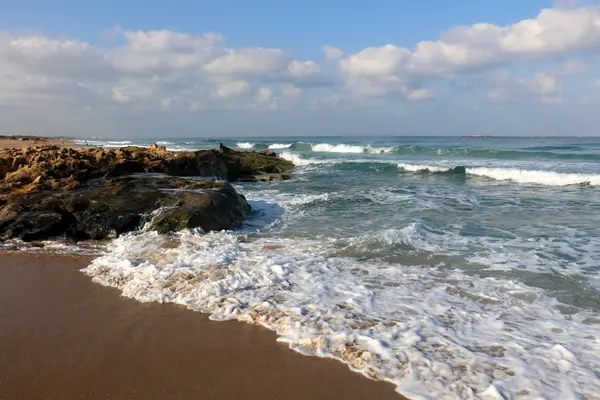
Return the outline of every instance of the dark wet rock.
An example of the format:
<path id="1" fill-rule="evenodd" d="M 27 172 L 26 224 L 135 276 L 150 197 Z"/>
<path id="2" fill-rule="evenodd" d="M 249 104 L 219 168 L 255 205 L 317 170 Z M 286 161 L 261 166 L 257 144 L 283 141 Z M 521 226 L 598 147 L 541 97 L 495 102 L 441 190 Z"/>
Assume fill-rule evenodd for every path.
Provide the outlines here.
<path id="1" fill-rule="evenodd" d="M 230 184 L 224 183 L 220 189 L 200 194 L 196 192 L 179 192 L 173 193 L 168 197 L 161 199 L 161 207 L 153 214 L 148 228 L 163 233 L 167 232 L 199 227 L 206 231 L 226 229 L 241 224 L 251 212 L 251 208 L 243 196 L 237 193 Z"/>
<path id="2" fill-rule="evenodd" d="M 290 172 L 294 166 L 291 162 L 279 158 L 272 152 L 238 152 L 221 145 L 220 150 L 208 150 L 193 152 L 170 152 L 163 146 L 153 145 L 149 149 L 132 146 L 111 150 L 97 148 L 75 149 L 52 147 L 0 150 L 0 239 L 18 238 L 29 241 L 61 236 L 75 240 L 104 239 L 141 228 L 147 222 L 146 228 L 166 232 L 189 228 L 201 228 L 205 230 L 229 229 L 241 224 L 251 211 L 249 203 L 224 179 L 257 182 L 291 178 Z M 190 180 L 190 177 L 210 177 L 206 180 Z"/>
<path id="3" fill-rule="evenodd" d="M 205 230 L 216 230 L 229 229 L 242 223 L 251 212 L 251 208 L 243 196 L 237 193 L 229 183 L 212 181 L 200 182 L 192 182 L 178 178 L 157 178 L 128 177 L 105 180 L 103 187 L 90 187 L 76 191 L 52 193 L 42 192 L 18 196 L 11 199 L 0 209 L 0 235 L 1 239 L 19 238 L 25 240 L 38 240 L 61 235 L 76 241 L 90 239 L 98 240 L 115 237 L 120 234 L 141 228 L 147 220 L 149 229 L 165 232 L 187 228 L 201 228 Z"/>
<path id="4" fill-rule="evenodd" d="M 264 150 L 259 152 L 259 154 L 262 154 L 271 157 L 275 157 L 278 155 L 274 152 L 269 150 Z"/>
<path id="5" fill-rule="evenodd" d="M 25 241 L 39 240 L 61 235 L 68 227 L 72 222 L 71 216 L 49 211 L 41 211 L 39 212 L 22 212 L 12 218 L 7 219 L 0 221 L 0 229 L 3 233 L 2 239 L 13 238 L 19 238 Z"/>

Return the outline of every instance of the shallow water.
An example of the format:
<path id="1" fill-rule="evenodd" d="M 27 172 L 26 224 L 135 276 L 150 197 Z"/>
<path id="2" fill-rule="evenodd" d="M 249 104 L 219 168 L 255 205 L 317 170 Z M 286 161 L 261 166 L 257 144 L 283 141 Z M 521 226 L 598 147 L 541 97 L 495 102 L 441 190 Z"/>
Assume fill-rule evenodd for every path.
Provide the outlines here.
<path id="1" fill-rule="evenodd" d="M 164 237 L 150 231 L 127 235 L 115 240 L 86 270 L 97 282 L 121 288 L 124 295 L 143 301 L 175 302 L 211 314 L 213 319 L 233 319 L 262 324 L 278 332 L 280 339 L 302 353 L 340 359 L 367 376 L 393 382 L 401 393 L 413 398 L 561 398 L 600 399 L 600 139 L 582 138 L 437 138 L 267 138 L 228 140 L 225 145 L 248 149 L 273 149 L 298 165 L 295 181 L 237 185 L 253 206 L 253 215 L 241 230 L 206 234 L 191 230 Z M 173 149 L 215 148 L 219 140 L 170 139 L 161 144 Z M 130 143 L 98 141 L 88 145 L 121 146 Z M 150 141 L 131 141 L 146 146 Z"/>

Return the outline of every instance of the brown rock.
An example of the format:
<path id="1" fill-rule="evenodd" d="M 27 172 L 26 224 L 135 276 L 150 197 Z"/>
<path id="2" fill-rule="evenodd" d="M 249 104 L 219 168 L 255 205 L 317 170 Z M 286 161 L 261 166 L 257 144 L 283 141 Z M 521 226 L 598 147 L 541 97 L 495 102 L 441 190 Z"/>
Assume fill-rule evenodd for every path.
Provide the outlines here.
<path id="1" fill-rule="evenodd" d="M 108 238 L 140 227 L 146 216 L 150 215 L 150 227 L 163 232 L 180 229 L 199 227 L 206 230 L 229 229 L 241 223 L 250 214 L 250 207 L 243 196 L 239 195 L 230 184 L 212 181 L 191 181 L 179 178 L 150 178 L 134 174 L 141 173 L 161 173 L 174 176 L 199 176 L 258 182 L 289 178 L 294 165 L 270 152 L 238 152 L 221 145 L 219 150 L 205 150 L 193 152 L 173 152 L 155 144 L 150 149 L 132 146 L 110 150 L 95 148 L 69 149 L 52 146 L 23 149 L 0 149 L 0 239 L 18 237 L 24 240 L 38 240 L 57 235 L 65 235 L 75 240 Z M 186 188 L 185 192 L 164 190 Z"/>

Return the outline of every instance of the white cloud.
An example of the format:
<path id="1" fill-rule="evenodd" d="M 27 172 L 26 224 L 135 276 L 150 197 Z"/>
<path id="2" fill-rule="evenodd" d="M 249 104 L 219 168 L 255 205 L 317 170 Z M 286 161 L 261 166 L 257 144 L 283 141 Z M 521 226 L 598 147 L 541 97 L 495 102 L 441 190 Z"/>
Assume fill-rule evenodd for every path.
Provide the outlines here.
<path id="1" fill-rule="evenodd" d="M 122 46 L 110 49 L 96 47 L 86 42 L 69 39 L 56 39 L 38 35 L 14 36 L 0 32 L 0 103 L 7 104 L 26 103 L 27 99 L 34 101 L 46 101 L 50 97 L 62 96 L 62 100 L 81 104 L 81 98 L 75 97 L 84 94 L 92 101 L 118 104 L 122 107 L 139 107 L 165 110 L 180 106 L 196 110 L 205 108 L 226 106 L 223 100 L 231 99 L 258 89 L 266 83 L 271 85 L 286 84 L 311 88 L 329 84 L 314 61 L 296 61 L 284 50 L 263 48 L 230 48 L 223 46 L 224 37 L 217 33 L 194 35 L 163 30 L 130 31 L 115 27 L 110 34 L 121 36 L 125 42 Z M 303 90 L 297 89 L 294 95 L 299 96 Z M 239 102 L 230 106 L 244 106 Z"/>
<path id="2" fill-rule="evenodd" d="M 471 26 L 455 28 L 446 33 L 437 41 L 424 41 L 417 43 L 413 51 L 390 44 L 379 47 L 370 47 L 344 58 L 340 62 L 341 71 L 348 77 L 362 76 L 373 81 L 384 76 L 392 76 L 404 82 L 426 79 L 428 77 L 451 77 L 455 74 L 493 68 L 499 65 L 507 65 L 529 60 L 541 59 L 553 56 L 600 49 L 600 8 L 589 7 L 576 9 L 542 9 L 536 18 L 523 20 L 509 26 L 500 26 L 487 23 L 478 23 Z"/>
<path id="3" fill-rule="evenodd" d="M 225 82 L 218 85 L 217 89 L 211 94 L 213 98 L 225 99 L 241 95 L 250 91 L 250 85 L 246 82 L 242 80 L 237 81 Z"/>
<path id="4" fill-rule="evenodd" d="M 258 102 L 262 104 L 269 103 L 272 99 L 273 93 L 271 89 L 264 87 L 260 88 L 257 93 L 256 92 L 255 98 Z"/>
<path id="5" fill-rule="evenodd" d="M 204 66 L 204 70 L 210 74 L 219 75 L 250 76 L 278 73 L 284 71 L 290 61 L 290 56 L 281 50 L 275 49 L 270 49 L 256 48 L 254 49 L 228 50 L 226 54 L 211 61 Z"/>
<path id="6" fill-rule="evenodd" d="M 563 67 L 559 72 L 560 75 L 577 75 L 587 71 L 587 64 L 581 61 L 577 60 L 572 60 L 564 63 Z"/>
<path id="7" fill-rule="evenodd" d="M 488 92 L 487 98 L 490 100 L 498 102 L 503 102 L 507 100 L 507 96 L 505 92 L 500 90 L 494 90 L 489 93 Z"/>
<path id="8" fill-rule="evenodd" d="M 432 97 L 433 93 L 431 90 L 425 89 L 417 89 L 410 91 L 406 96 L 408 100 L 422 100 L 427 99 Z"/>
<path id="9" fill-rule="evenodd" d="M 399 48 L 393 45 L 386 45 L 382 47 L 369 47 L 356 54 L 350 56 L 340 61 L 340 64 L 343 71 L 351 75 L 357 76 L 366 75 L 364 76 L 381 75 L 379 76 L 395 75 L 401 66 L 407 63 L 411 56 L 411 52 L 407 49 Z"/>
<path id="10" fill-rule="evenodd" d="M 114 87 L 112 90 L 112 98 L 118 103 L 127 103 L 131 101 L 131 97 L 127 95 L 124 88 L 122 87 Z"/>
<path id="11" fill-rule="evenodd" d="M 345 53 L 341 50 L 337 48 L 327 45 L 326 45 L 322 47 L 322 51 L 323 51 L 327 59 L 334 60 L 340 59 L 344 54 Z"/>
<path id="12" fill-rule="evenodd" d="M 533 92 L 541 94 L 548 94 L 556 92 L 561 90 L 561 86 L 556 77 L 550 76 L 543 73 L 539 73 L 530 79 L 522 79 L 518 82 L 523 85 Z"/>
<path id="13" fill-rule="evenodd" d="M 176 97 L 167 97 L 160 100 L 160 110 L 163 111 L 169 111 L 171 108 L 178 100 Z"/>
<path id="14" fill-rule="evenodd" d="M 311 60 L 296 60 L 287 50 L 258 47 L 230 47 L 220 33 L 192 34 L 161 30 L 136 31 L 114 28 L 116 47 L 106 48 L 71 37 L 50 37 L 39 34 L 18 35 L 0 32 L 0 106 L 38 107 L 51 113 L 61 107 L 68 111 L 65 115 L 77 114 L 75 110 L 90 109 L 95 116 L 106 112 L 105 121 L 115 114 L 141 116 L 160 109 L 170 113 L 156 113 L 165 119 L 176 112 L 201 112 L 206 110 L 311 109 L 327 108 L 342 110 L 369 108 L 383 112 L 400 109 L 399 104 L 408 100 L 421 100 L 433 97 L 433 91 L 423 87 L 434 87 L 437 102 L 457 96 L 471 96 L 458 104 L 471 104 L 485 98 L 495 101 L 514 101 L 539 107 L 539 103 L 569 106 L 572 100 L 561 95 L 581 87 L 575 80 L 600 90 L 600 80 L 591 84 L 583 74 L 597 67 L 598 58 L 593 57 L 600 49 L 600 7 L 563 7 L 543 10 L 535 17 L 504 26 L 482 23 L 452 29 L 433 41 L 422 41 L 409 48 L 389 44 L 365 48 L 353 54 L 328 45 L 321 48 L 328 62 L 318 63 Z M 514 77 L 517 72 L 510 67 L 520 64 L 543 72 L 524 78 Z M 406 106 L 406 110 L 429 107 L 425 104 Z M 0 122 L 7 115 L 0 110 Z"/>
<path id="15" fill-rule="evenodd" d="M 302 62 L 294 60 L 289 64 L 288 69 L 288 73 L 293 76 L 301 76 L 312 75 L 320 72 L 320 67 L 313 61 L 308 61 Z"/>
<path id="16" fill-rule="evenodd" d="M 278 106 L 277 99 L 274 97 L 272 89 L 264 87 L 259 88 L 254 97 L 255 105 L 256 108 L 266 110 L 271 109 L 276 109 Z"/>
<path id="17" fill-rule="evenodd" d="M 597 80 L 593 82 L 592 82 L 591 86 L 594 88 L 600 89 L 600 79 Z"/>
<path id="18" fill-rule="evenodd" d="M 293 97 L 298 96 L 302 93 L 302 89 L 290 84 L 284 84 L 282 89 L 282 93 L 283 95 Z"/>
<path id="19" fill-rule="evenodd" d="M 174 69 L 197 68 L 221 54 L 222 50 L 214 46 L 223 39 L 223 35 L 213 33 L 209 33 L 199 36 L 178 33 L 166 30 L 155 30 L 153 31 L 120 31 L 127 41 L 126 45 L 114 51 L 108 51 L 105 58 L 118 70 L 132 72 L 150 72 L 162 69 Z"/>

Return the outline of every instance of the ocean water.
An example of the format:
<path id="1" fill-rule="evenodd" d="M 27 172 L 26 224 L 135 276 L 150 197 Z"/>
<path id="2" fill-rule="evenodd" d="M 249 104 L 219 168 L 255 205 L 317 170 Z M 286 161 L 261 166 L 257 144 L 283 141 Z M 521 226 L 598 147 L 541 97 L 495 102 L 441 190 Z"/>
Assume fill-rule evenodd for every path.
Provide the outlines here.
<path id="1" fill-rule="evenodd" d="M 277 332 L 280 341 L 302 354 L 339 359 L 356 372 L 395 384 L 399 393 L 414 399 L 600 399 L 600 138 L 490 138 L 486 137 L 384 138 L 278 138 L 223 139 L 224 144 L 239 149 L 271 149 L 298 165 L 293 181 L 236 184 L 254 208 L 251 218 L 239 230 L 208 233 L 192 230 L 165 235 L 144 231 L 125 235 L 111 242 L 85 271 L 98 283 L 119 288 L 124 295 L 142 301 L 177 303 L 208 314 L 215 320 L 237 320 L 262 325 Z M 166 139 L 160 143 L 175 151 L 217 147 L 219 139 Z M 130 144 L 149 145 L 151 141 L 97 141 L 86 144 L 116 147 Z"/>

